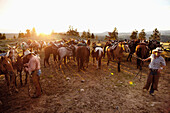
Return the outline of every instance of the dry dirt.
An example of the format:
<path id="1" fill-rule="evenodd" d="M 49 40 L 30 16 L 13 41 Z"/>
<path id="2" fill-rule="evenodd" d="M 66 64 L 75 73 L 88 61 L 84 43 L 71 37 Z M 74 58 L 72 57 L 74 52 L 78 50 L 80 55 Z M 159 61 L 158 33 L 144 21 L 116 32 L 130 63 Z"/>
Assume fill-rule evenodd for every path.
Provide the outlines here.
<path id="1" fill-rule="evenodd" d="M 8 95 L 7 90 L 6 83 L 3 75 L 0 76 L 0 112 L 5 113 L 16 113 L 20 112 L 23 113 L 27 112 L 34 113 L 93 113 L 143 113 L 166 113 L 170 112 L 170 83 L 169 85 L 170 77 L 170 60 L 167 64 L 167 67 L 162 72 L 159 83 L 158 91 L 155 92 L 155 96 L 151 96 L 148 92 L 143 92 L 142 89 L 146 81 L 148 73 L 148 66 L 149 62 L 145 62 L 142 72 L 142 77 L 139 81 L 139 76 L 135 77 L 139 70 L 136 69 L 136 63 L 135 58 L 130 62 L 126 62 L 124 58 L 121 64 L 121 71 L 119 74 L 117 71 L 117 66 L 116 62 L 111 62 L 109 67 L 107 67 L 106 62 L 106 58 L 102 60 L 102 67 L 100 70 L 96 70 L 96 65 L 93 66 L 91 58 L 90 61 L 89 66 L 86 70 L 82 70 L 79 72 L 77 72 L 77 67 L 76 62 L 72 61 L 68 62 L 67 66 L 63 65 L 61 71 L 58 70 L 58 68 L 50 56 L 50 67 L 44 68 L 43 63 L 44 54 L 42 51 L 40 55 L 41 59 L 41 65 L 42 73 L 40 79 L 40 81 L 43 91 L 41 98 L 33 99 L 28 96 L 27 90 L 27 86 L 20 86 L 19 81 L 19 77 L 17 77 L 17 81 L 19 92 L 12 95 Z M 133 84 L 128 83 L 132 80 Z M 68 81 L 68 77 L 70 78 Z"/>

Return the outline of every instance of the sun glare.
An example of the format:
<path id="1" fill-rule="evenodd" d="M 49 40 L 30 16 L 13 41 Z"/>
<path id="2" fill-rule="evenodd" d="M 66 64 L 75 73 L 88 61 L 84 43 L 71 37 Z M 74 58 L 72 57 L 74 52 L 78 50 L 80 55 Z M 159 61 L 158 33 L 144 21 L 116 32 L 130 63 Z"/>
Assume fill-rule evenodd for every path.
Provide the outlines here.
<path id="1" fill-rule="evenodd" d="M 38 35 L 47 35 L 51 34 L 52 30 L 51 29 L 41 28 L 37 28 L 35 27 L 37 34 Z"/>

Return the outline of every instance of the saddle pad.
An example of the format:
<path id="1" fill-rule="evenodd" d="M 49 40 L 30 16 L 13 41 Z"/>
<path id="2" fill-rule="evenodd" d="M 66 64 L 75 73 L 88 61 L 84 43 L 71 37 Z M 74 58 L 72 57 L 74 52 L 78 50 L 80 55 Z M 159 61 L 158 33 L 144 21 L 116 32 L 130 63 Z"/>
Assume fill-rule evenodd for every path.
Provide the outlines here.
<path id="1" fill-rule="evenodd" d="M 8 53 L 1 53 L 0 56 L 4 56 Z"/>
<path id="2" fill-rule="evenodd" d="M 96 47 L 95 49 L 95 53 L 97 50 L 101 50 L 103 53 L 103 49 L 100 47 Z"/>

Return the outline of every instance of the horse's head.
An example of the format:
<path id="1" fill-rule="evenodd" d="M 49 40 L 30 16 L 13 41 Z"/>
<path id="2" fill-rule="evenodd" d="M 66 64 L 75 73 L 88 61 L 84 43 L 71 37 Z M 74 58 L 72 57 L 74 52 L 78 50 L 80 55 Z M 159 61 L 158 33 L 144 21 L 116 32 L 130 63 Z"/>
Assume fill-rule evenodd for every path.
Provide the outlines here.
<path id="1" fill-rule="evenodd" d="M 12 46 L 14 47 L 8 46 L 9 49 L 6 56 L 10 58 L 12 62 L 15 62 L 17 58 L 18 54 L 17 50 L 17 46 Z"/>

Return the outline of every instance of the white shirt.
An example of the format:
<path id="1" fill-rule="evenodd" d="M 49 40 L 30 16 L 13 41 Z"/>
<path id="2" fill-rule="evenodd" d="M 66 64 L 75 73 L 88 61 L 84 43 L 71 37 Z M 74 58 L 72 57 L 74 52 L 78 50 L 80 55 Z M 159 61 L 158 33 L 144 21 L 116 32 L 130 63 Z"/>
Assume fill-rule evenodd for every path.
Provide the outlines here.
<path id="1" fill-rule="evenodd" d="M 161 65 L 167 66 L 166 65 L 164 58 L 161 56 L 154 58 L 154 54 L 150 54 L 152 55 L 148 58 L 151 58 L 151 61 L 149 65 L 149 68 L 154 69 L 158 69 L 162 66 Z"/>

